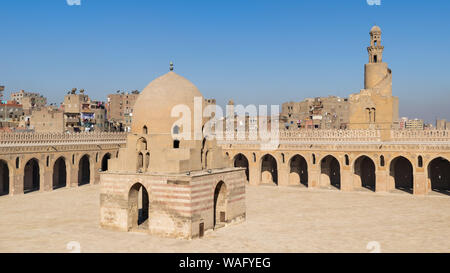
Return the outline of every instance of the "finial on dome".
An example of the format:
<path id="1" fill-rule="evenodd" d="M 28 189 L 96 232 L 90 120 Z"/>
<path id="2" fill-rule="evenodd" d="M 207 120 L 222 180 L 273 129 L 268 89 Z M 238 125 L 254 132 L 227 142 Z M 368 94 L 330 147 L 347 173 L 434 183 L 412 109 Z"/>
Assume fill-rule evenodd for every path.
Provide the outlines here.
<path id="1" fill-rule="evenodd" d="M 174 69 L 174 65 L 172 61 L 170 63 L 170 71 L 172 72 Z"/>

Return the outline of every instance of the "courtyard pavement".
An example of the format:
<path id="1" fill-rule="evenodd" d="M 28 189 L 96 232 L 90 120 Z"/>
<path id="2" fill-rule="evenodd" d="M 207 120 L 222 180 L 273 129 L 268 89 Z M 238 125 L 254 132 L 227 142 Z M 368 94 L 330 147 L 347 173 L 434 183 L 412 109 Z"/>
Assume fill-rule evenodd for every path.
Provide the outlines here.
<path id="1" fill-rule="evenodd" d="M 314 190 L 298 187 L 275 187 L 271 186 L 247 187 L 247 221 L 241 224 L 233 225 L 206 234 L 205 238 L 188 241 L 162 238 L 138 233 L 123 233 L 104 230 L 99 228 L 99 185 L 84 187 L 10 197 L 0 197 L 0 252 L 70 252 L 80 246 L 81 252 L 217 252 L 359 252 L 366 253 L 379 250 L 383 252 L 450 252 L 450 196 L 436 195 L 419 197 L 401 193 L 387 193 L 383 194 L 368 192 L 345 193 L 334 190 Z"/>

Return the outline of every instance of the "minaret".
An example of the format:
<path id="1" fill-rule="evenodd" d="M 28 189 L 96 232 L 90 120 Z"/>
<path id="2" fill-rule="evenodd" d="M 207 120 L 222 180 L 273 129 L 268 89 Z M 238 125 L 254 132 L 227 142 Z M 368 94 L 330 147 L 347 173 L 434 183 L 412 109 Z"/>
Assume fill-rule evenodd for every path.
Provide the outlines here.
<path id="1" fill-rule="evenodd" d="M 381 45 L 381 34 L 382 34 L 381 30 L 378 26 L 374 26 L 371 30 L 370 32 L 371 44 L 368 48 L 369 58 L 369 63 L 382 63 L 382 55 L 384 50 L 384 46 Z"/>
<path id="2" fill-rule="evenodd" d="M 365 89 L 371 89 L 378 86 L 390 73 L 387 63 L 383 63 L 383 56 L 384 46 L 381 45 L 381 36 L 382 32 L 379 26 L 374 26 L 370 31 L 370 46 L 367 48 L 369 56 L 369 63 L 365 65 Z"/>

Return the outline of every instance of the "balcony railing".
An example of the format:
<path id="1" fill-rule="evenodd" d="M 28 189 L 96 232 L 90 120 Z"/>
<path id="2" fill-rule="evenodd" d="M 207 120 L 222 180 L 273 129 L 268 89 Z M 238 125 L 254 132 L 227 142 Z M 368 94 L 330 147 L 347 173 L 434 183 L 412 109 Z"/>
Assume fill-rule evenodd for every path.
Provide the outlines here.
<path id="1" fill-rule="evenodd" d="M 0 133 L 0 147 L 17 146 L 32 146 L 55 145 L 91 144 L 122 144 L 126 143 L 127 133 L 93 132 L 84 132 L 82 133 Z"/>

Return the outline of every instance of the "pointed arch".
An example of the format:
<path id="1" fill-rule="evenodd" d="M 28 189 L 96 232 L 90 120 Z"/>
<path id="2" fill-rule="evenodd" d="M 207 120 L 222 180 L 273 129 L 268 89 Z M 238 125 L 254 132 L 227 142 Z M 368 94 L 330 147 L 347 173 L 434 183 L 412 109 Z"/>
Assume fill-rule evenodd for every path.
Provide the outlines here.
<path id="1" fill-rule="evenodd" d="M 111 158 L 111 154 L 109 153 L 107 153 L 103 156 L 102 161 L 101 168 L 102 172 L 104 172 L 108 171 L 109 167 L 109 161 Z"/>
<path id="2" fill-rule="evenodd" d="M 129 231 L 133 230 L 137 230 L 148 229 L 149 225 L 148 223 L 149 217 L 149 210 L 150 206 L 149 199 L 149 195 L 147 189 L 140 183 L 135 183 L 130 189 L 128 195 L 128 214 L 127 212 L 128 220 L 128 229 Z"/>
<path id="3" fill-rule="evenodd" d="M 265 154 L 261 159 L 261 182 L 264 184 L 273 184 L 271 183 L 278 185 L 278 165 L 276 160 L 275 157 L 269 154 Z"/>
<path id="4" fill-rule="evenodd" d="M 40 169 L 39 162 L 36 158 L 32 158 L 25 164 L 24 175 L 24 194 L 29 193 L 40 190 Z"/>
<path id="5" fill-rule="evenodd" d="M 328 155 L 322 159 L 320 163 L 321 167 L 321 185 L 326 186 L 330 185 L 336 188 L 340 189 L 341 187 L 341 179 L 340 164 L 338 160 L 334 156 L 330 155 Z"/>
<path id="6" fill-rule="evenodd" d="M 66 161 L 64 157 L 59 157 L 55 162 L 53 168 L 53 190 L 57 189 L 62 188 L 67 186 L 67 176 Z"/>
<path id="7" fill-rule="evenodd" d="M 376 191 L 376 173 L 375 164 L 371 158 L 365 155 L 358 157 L 354 164 L 353 168 L 353 172 L 358 182 L 357 185 L 361 187 L 366 188 L 372 191 Z"/>
<path id="8" fill-rule="evenodd" d="M 228 201 L 227 194 L 228 196 L 227 188 L 224 182 L 220 181 L 216 186 L 214 192 L 214 228 L 218 228 L 225 224 L 227 222 L 228 210 Z"/>
<path id="9" fill-rule="evenodd" d="M 240 153 L 236 155 L 233 160 L 234 164 L 234 168 L 235 167 L 245 168 L 246 169 L 245 174 L 246 174 L 247 182 L 249 182 L 249 162 L 246 156 L 241 153 Z"/>
<path id="10" fill-rule="evenodd" d="M 442 157 L 437 157 L 430 162 L 428 166 L 428 177 L 431 184 L 431 190 L 437 192 L 445 194 L 450 195 L 450 161 Z"/>
<path id="11" fill-rule="evenodd" d="M 1 160 L 0 161 L 0 196 L 8 195 L 9 194 L 10 184 L 10 172 L 7 161 Z"/>
<path id="12" fill-rule="evenodd" d="M 301 184 L 307 187 L 308 185 L 308 165 L 306 159 L 302 156 L 297 154 L 292 157 L 289 162 L 290 171 L 289 176 L 289 184 L 292 185 L 299 185 Z"/>
<path id="13" fill-rule="evenodd" d="M 81 186 L 86 185 L 91 183 L 91 174 L 90 161 L 90 157 L 89 155 L 85 155 L 80 159 L 79 163 L 78 176 L 78 186 Z"/>
<path id="14" fill-rule="evenodd" d="M 414 187 L 414 183 L 413 166 L 410 161 L 410 160 L 402 156 L 394 158 L 391 162 L 390 167 L 390 174 L 392 178 L 393 176 L 395 188 L 402 191 L 413 194 Z"/>

